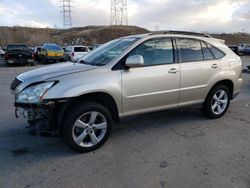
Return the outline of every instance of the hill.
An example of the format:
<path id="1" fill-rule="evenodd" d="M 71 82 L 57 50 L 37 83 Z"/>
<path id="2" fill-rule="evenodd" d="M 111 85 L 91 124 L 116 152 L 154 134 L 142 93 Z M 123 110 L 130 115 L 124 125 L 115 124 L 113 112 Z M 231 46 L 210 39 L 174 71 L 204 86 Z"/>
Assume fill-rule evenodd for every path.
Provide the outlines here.
<path id="1" fill-rule="evenodd" d="M 27 44 L 30 46 L 34 46 L 41 45 L 46 42 L 55 43 L 62 45 L 75 44 L 75 43 L 88 45 L 101 44 L 116 38 L 123 36 L 138 34 L 150 32 L 148 30 L 135 26 L 87 26 L 85 27 L 80 27 L 68 29 L 60 29 L 40 28 L 18 27 L 0 27 L 0 46 L 4 46 L 8 44 L 18 43 Z"/>
<path id="2" fill-rule="evenodd" d="M 27 44 L 30 46 L 37 46 L 47 42 L 52 43 L 56 43 L 60 45 L 64 46 L 72 44 L 81 44 L 88 45 L 101 44 L 116 38 L 123 36 L 145 33 L 151 32 L 146 29 L 135 26 L 93 26 L 79 27 L 67 29 L 62 29 L 40 28 L 36 28 L 22 27 L 16 26 L 14 27 L 0 27 L 0 46 L 4 46 L 8 44 L 18 43 Z M 227 45 L 228 44 L 250 43 L 250 34 L 241 33 L 229 34 L 224 33 L 222 34 L 210 34 L 213 36 L 225 40 Z"/>
<path id="3" fill-rule="evenodd" d="M 250 34 L 244 33 L 235 33 L 231 34 L 223 33 L 221 34 L 212 34 L 213 37 L 225 40 L 225 43 L 229 45 L 237 44 L 246 43 L 250 43 Z"/>

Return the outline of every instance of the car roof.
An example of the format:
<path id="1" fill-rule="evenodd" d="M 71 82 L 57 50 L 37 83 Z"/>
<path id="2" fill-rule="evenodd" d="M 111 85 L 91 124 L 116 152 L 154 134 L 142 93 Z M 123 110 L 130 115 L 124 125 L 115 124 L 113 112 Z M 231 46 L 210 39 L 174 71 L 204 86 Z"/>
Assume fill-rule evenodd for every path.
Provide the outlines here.
<path id="1" fill-rule="evenodd" d="M 216 43 L 218 44 L 225 43 L 225 41 L 221 39 L 214 38 L 210 35 L 205 33 L 201 33 L 186 31 L 173 31 L 169 30 L 171 31 L 160 31 L 148 33 L 136 35 L 132 35 L 124 37 L 120 37 L 123 38 L 131 38 L 131 37 L 143 39 L 148 39 L 158 37 L 174 37 L 189 38 L 193 39 L 202 40 L 211 43 Z"/>
<path id="2" fill-rule="evenodd" d="M 60 48 L 60 46 L 54 43 L 44 43 L 43 47 L 44 46 L 48 45 L 53 46 L 59 46 Z"/>
<path id="3" fill-rule="evenodd" d="M 89 46 L 79 45 L 75 45 L 71 46 L 67 46 L 70 47 L 87 47 Z"/>
<path id="4" fill-rule="evenodd" d="M 182 31 L 166 30 L 162 30 L 164 31 L 159 31 L 153 32 L 142 34 L 126 36 L 127 37 L 121 37 L 124 38 L 131 38 L 129 37 L 143 38 L 151 36 L 162 36 L 179 37 L 189 37 L 206 38 L 214 38 L 210 35 L 205 33 L 201 33 L 188 31 Z"/>

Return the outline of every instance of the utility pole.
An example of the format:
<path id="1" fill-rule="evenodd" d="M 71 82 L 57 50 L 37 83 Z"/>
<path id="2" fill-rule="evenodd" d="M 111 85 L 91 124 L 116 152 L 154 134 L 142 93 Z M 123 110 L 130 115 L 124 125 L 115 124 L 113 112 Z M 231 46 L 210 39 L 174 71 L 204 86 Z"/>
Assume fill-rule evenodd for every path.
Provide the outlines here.
<path id="1" fill-rule="evenodd" d="M 128 25 L 128 21 L 127 6 L 127 0 L 111 0 L 111 4 L 110 21 L 110 25 Z"/>
<path id="2" fill-rule="evenodd" d="M 159 31 L 159 25 L 155 25 L 155 31 Z"/>
<path id="3" fill-rule="evenodd" d="M 66 28 L 71 28 L 72 26 L 72 19 L 71 15 L 72 9 L 71 11 L 72 5 L 72 0 L 62 0 L 60 1 L 61 5 L 62 6 L 60 6 L 62 10 L 61 11 L 63 15 L 63 27 Z"/>

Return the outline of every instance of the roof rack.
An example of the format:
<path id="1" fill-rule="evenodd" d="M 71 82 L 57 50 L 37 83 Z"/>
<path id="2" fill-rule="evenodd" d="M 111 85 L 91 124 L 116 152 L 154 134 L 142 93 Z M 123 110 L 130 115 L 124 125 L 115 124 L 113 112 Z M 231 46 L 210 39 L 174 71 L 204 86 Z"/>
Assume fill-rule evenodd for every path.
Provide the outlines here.
<path id="1" fill-rule="evenodd" d="M 208 34 L 195 32 L 185 31 L 178 31 L 170 30 L 164 31 L 164 30 L 162 31 L 158 31 L 150 33 L 150 35 L 159 34 L 177 34 L 188 35 L 192 35 L 206 37 L 211 38 L 212 36 Z"/>

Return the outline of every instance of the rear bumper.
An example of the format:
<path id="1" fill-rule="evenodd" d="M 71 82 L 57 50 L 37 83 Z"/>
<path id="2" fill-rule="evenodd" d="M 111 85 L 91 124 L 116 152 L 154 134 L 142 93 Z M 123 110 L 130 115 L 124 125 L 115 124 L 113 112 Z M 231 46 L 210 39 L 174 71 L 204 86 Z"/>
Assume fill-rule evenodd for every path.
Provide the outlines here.
<path id="1" fill-rule="evenodd" d="M 50 61 L 61 60 L 66 58 L 63 56 L 47 56 L 45 59 L 45 60 Z"/>
<path id="2" fill-rule="evenodd" d="M 25 64 L 34 63 L 34 60 L 32 59 L 9 59 L 4 61 L 6 61 L 6 63 L 11 64 Z"/>
<path id="3" fill-rule="evenodd" d="M 243 79 L 242 78 L 238 78 L 234 83 L 234 88 L 233 97 L 232 95 L 233 99 L 237 97 L 239 94 L 243 83 Z"/>

